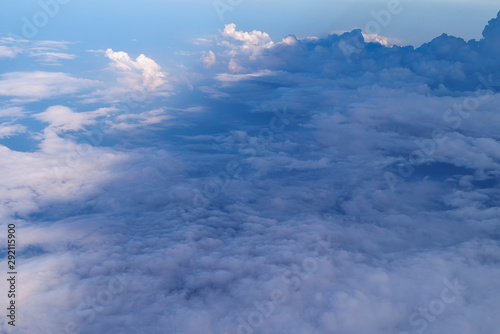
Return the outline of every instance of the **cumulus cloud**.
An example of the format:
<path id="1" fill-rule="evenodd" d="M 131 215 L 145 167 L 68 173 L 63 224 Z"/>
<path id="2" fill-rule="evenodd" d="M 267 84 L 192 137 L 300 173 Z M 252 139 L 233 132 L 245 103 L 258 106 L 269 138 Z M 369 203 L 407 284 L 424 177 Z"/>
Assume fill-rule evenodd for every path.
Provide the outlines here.
<path id="1" fill-rule="evenodd" d="M 378 43 L 386 47 L 396 45 L 401 45 L 401 42 L 395 39 L 390 38 L 382 36 L 375 34 L 367 34 L 363 33 L 363 35 L 365 42 L 373 42 Z"/>
<path id="2" fill-rule="evenodd" d="M 160 66 L 153 60 L 142 54 L 137 57 L 134 62 L 127 53 L 122 51 L 115 52 L 111 49 L 107 49 L 105 54 L 112 62 L 112 66 L 122 71 L 126 77 L 129 84 L 133 89 L 138 89 L 155 90 L 167 82 L 165 78 L 166 74 L 162 71 Z M 138 78 L 137 73 L 140 74 L 140 81 Z"/>
<path id="3" fill-rule="evenodd" d="M 471 83 L 464 70 L 485 76 L 496 75 L 500 69 L 493 59 L 496 51 L 496 35 L 498 18 L 489 22 L 483 33 L 484 39 L 477 41 L 468 41 L 445 34 L 416 49 L 410 46 L 398 46 L 397 41 L 376 35 L 367 35 L 358 30 L 337 34 L 333 34 L 323 38 L 310 38 L 298 39 L 293 36 L 288 36 L 277 42 L 272 42 L 267 34 L 259 31 L 247 32 L 237 31 L 234 24 L 226 25 L 225 30 L 221 32 L 222 41 L 218 44 L 227 50 L 218 56 L 228 64 L 229 71 L 250 72 L 261 70 L 278 70 L 296 73 L 323 73 L 324 78 L 340 78 L 345 76 L 346 82 L 353 79 L 353 73 L 375 74 L 384 71 L 407 70 L 415 82 L 419 81 L 434 89 L 442 84 L 451 89 L 462 89 L 474 90 L 477 85 Z"/>
<path id="4" fill-rule="evenodd" d="M 236 25 L 233 23 L 225 25 L 224 29 L 221 33 L 226 39 L 221 44 L 234 50 L 230 54 L 234 55 L 238 53 L 248 54 L 253 59 L 256 57 L 265 49 L 273 46 L 274 44 L 270 37 L 267 33 L 255 30 L 250 32 L 245 32 L 236 30 Z"/>
<path id="5" fill-rule="evenodd" d="M 236 29 L 236 25 L 233 23 L 227 24 L 222 32 L 223 36 L 229 37 L 235 40 L 243 42 L 244 46 L 259 45 L 264 45 L 271 44 L 272 46 L 272 41 L 270 37 L 267 33 L 255 30 L 250 32 L 238 31 Z"/>
<path id="6" fill-rule="evenodd" d="M 213 51 L 209 51 L 208 53 L 204 53 L 202 57 L 202 61 L 203 61 L 205 67 L 208 68 L 212 67 L 216 62 L 216 57 Z"/>

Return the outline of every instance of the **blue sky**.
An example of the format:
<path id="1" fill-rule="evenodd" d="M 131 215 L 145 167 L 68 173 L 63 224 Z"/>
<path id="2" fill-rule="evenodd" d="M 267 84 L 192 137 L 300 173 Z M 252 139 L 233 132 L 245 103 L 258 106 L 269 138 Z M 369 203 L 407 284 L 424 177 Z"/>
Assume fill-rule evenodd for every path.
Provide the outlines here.
<path id="1" fill-rule="evenodd" d="M 149 0 L 141 2 L 112 0 L 107 2 L 87 1 L 70 1 L 60 7 L 61 15 L 56 15 L 40 32 L 36 39 L 59 39 L 78 41 L 98 45 L 112 41 L 117 46 L 126 46 L 133 39 L 138 39 L 138 46 L 158 47 L 158 44 L 169 46 L 182 44 L 187 40 L 205 34 L 214 34 L 222 27 L 222 23 L 235 23 L 246 30 L 256 29 L 266 31 L 274 38 L 280 38 L 292 33 L 301 37 L 312 35 L 323 35 L 332 31 L 345 31 L 363 27 L 372 20 L 371 11 L 378 12 L 387 8 L 388 1 L 326 1 L 322 0 L 306 1 L 240 1 L 232 11 L 226 11 L 221 22 L 212 1 L 208 0 L 171 1 Z M 418 45 L 444 32 L 466 39 L 479 38 L 485 21 L 497 12 L 497 4 L 493 1 L 402 1 L 401 6 L 404 10 L 396 16 L 393 23 L 383 30 L 383 35 L 399 39 L 405 43 Z M 32 0 L 20 2 L 8 0 L 3 3 L 1 33 L 21 33 L 22 17 L 31 18 L 41 9 L 39 2 Z"/>
<path id="2" fill-rule="evenodd" d="M 141 333 L 208 334 L 443 334 L 498 333 L 500 239 L 500 147 L 498 106 L 500 102 L 500 8 L 494 1 L 329 1 L 238 1 L 214 2 L 226 9 L 221 18 L 211 1 L 67 1 L 51 14 L 56 0 L 44 1 L 3 2 L 0 9 L 0 206 L 0 245 L 6 245 L 6 224 L 16 224 L 18 285 L 16 327 L 0 313 L 0 333 L 42 334 Z M 0 279 L 0 307 L 7 307 L 7 281 Z M 39 21 L 37 31 L 23 30 L 23 19 Z M 5 255 L 0 261 L 0 268 L 8 268 Z M 7 247 L 0 246 L 0 254 L 7 255 Z"/>

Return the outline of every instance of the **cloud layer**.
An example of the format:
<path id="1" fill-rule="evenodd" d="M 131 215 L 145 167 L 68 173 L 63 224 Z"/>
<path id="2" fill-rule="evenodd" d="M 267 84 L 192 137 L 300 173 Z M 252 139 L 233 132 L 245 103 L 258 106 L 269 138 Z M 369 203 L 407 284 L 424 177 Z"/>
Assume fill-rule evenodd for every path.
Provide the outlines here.
<path id="1" fill-rule="evenodd" d="M 373 37 L 364 37 L 360 30 L 319 38 L 298 38 L 292 35 L 275 42 L 264 31 L 239 32 L 234 24 L 227 25 L 211 43 L 204 43 L 172 87 L 177 95 L 164 95 L 167 75 L 157 62 L 141 54 L 134 61 L 126 52 L 104 51 L 114 70 L 121 74 L 121 80 L 102 90 L 102 83 L 61 72 L 9 72 L 0 77 L 0 94 L 12 99 L 0 111 L 0 139 L 28 134 L 37 147 L 22 152 L 9 147 L 10 141 L 0 145 L 1 220 L 15 222 L 19 228 L 20 273 L 19 322 L 16 333 L 95 333 L 266 334 L 303 333 L 442 334 L 497 333 L 500 298 L 499 202 L 500 150 L 498 131 L 500 14 L 485 27 L 482 41 L 467 41 L 445 34 L 419 47 L 395 46 Z M 86 98 L 133 91 L 147 92 L 140 101 L 131 99 L 115 104 Z M 71 95 L 66 101 L 31 102 Z M 13 332 L 1 317 L 1 331 Z M 8 58 L 14 50 L 0 50 Z"/>

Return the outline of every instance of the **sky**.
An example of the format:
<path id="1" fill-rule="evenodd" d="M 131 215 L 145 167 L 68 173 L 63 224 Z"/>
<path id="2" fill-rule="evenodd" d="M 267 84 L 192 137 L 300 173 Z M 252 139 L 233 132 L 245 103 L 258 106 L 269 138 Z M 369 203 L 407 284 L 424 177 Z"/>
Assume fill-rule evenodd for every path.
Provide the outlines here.
<path id="1" fill-rule="evenodd" d="M 256 0 L 252 1 L 238 0 L 227 1 L 197 0 L 147 0 L 139 2 L 130 0 L 86 1 L 65 0 L 60 3 L 57 12 L 39 32 L 34 39 L 47 39 L 77 41 L 94 46 L 107 47 L 112 46 L 133 47 L 130 41 L 136 38 L 138 47 L 145 47 L 165 51 L 158 44 L 174 47 L 205 34 L 216 34 L 224 24 L 235 23 L 246 31 L 257 30 L 265 31 L 275 38 L 282 38 L 290 34 L 300 37 L 315 36 L 324 36 L 333 31 L 350 31 L 357 28 L 365 29 L 367 23 L 374 20 L 372 12 L 378 13 L 388 8 L 389 1 L 381 0 L 329 0 L 293 1 L 278 0 L 270 1 Z M 495 14 L 498 8 L 498 2 L 485 0 L 475 1 L 455 0 L 436 1 L 422 0 L 418 1 L 400 0 L 401 12 L 392 17 L 391 24 L 381 29 L 381 35 L 401 40 L 404 44 L 419 45 L 428 41 L 444 32 L 467 40 L 481 37 L 481 32 L 485 22 Z M 0 32 L 4 34 L 14 33 L 22 36 L 22 29 L 25 23 L 24 18 L 32 21 L 37 12 L 46 8 L 52 8 L 49 0 L 42 1 L 30 0 L 20 1 L 6 0 L 2 5 Z"/>
<path id="2" fill-rule="evenodd" d="M 498 106 L 500 99 L 500 9 L 496 1 L 263 1 L 227 0 L 147 1 L 8 0 L 0 5 L 0 246 L 1 295 L 0 334 L 172 333 L 177 334 L 471 334 L 499 334 L 500 264 L 500 147 Z M 15 297 L 9 297 L 8 250 L 8 227 L 15 225 L 16 269 Z M 15 303 L 15 319 L 6 312 Z"/>

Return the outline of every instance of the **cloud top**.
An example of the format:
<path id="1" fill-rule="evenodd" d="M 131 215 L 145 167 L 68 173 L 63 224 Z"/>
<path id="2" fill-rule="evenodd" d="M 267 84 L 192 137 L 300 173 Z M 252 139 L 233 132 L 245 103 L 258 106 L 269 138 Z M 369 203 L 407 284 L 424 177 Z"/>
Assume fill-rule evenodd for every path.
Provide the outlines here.
<path id="1" fill-rule="evenodd" d="M 142 88 L 153 91 L 167 82 L 166 79 L 166 74 L 162 71 L 160 66 L 153 60 L 147 57 L 143 54 L 140 55 L 133 61 L 126 52 L 120 51 L 115 52 L 111 49 L 107 49 L 105 54 L 112 62 L 112 66 L 122 71 L 131 77 L 135 73 L 140 72 L 141 78 L 140 82 L 131 81 L 131 85 L 135 88 Z"/>

